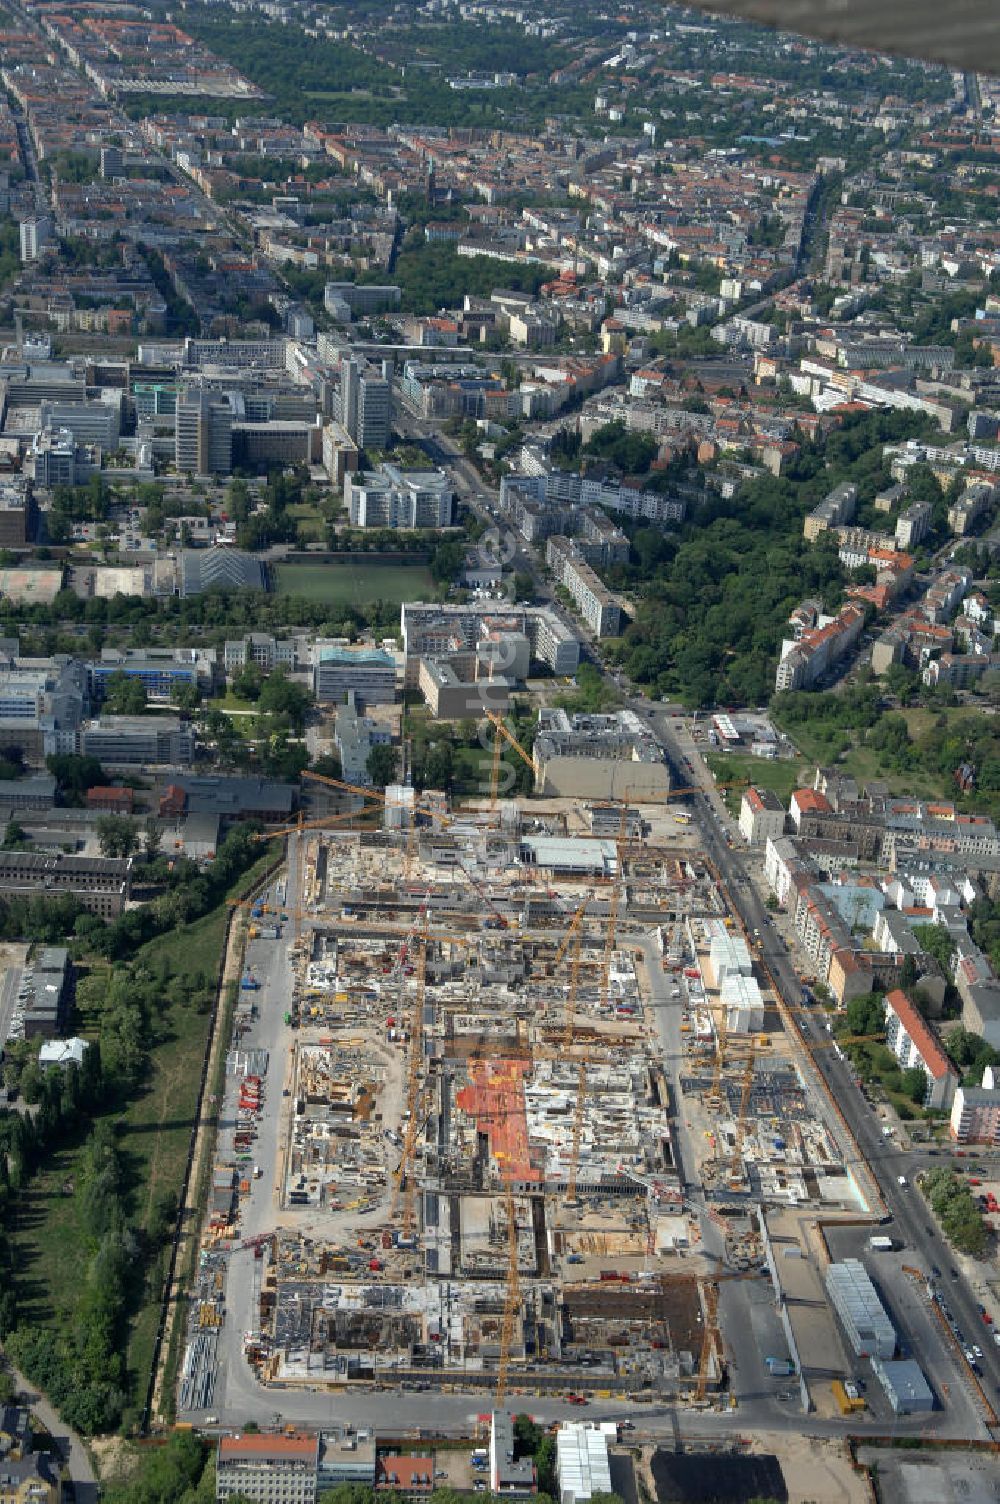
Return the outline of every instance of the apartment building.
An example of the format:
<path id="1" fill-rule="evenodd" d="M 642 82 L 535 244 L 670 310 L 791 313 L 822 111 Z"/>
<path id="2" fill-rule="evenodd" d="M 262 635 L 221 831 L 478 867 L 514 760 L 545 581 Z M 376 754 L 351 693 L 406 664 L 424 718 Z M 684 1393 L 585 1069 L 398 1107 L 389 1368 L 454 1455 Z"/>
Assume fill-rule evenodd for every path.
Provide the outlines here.
<path id="1" fill-rule="evenodd" d="M 900 988 L 890 992 L 886 998 L 886 1042 L 904 1069 L 920 1068 L 928 1081 L 923 1105 L 937 1109 L 950 1108 L 960 1077 L 931 1029 L 913 1003 Z"/>
<path id="2" fill-rule="evenodd" d="M 953 1138 L 962 1143 L 1000 1144 L 1000 1087 L 997 1082 L 997 1073 L 993 1067 L 985 1067 L 980 1087 L 959 1086 L 955 1093 L 950 1116 L 950 1131 Z"/>
<path id="3" fill-rule="evenodd" d="M 327 282 L 324 288 L 324 306 L 328 312 L 336 313 L 341 305 L 346 305 L 351 315 L 358 314 L 365 316 L 396 310 L 400 307 L 401 291 L 400 286 L 390 285 L 362 284 L 350 282 Z"/>
<path id="4" fill-rule="evenodd" d="M 962 1002 L 961 1022 L 966 1029 L 981 1036 L 995 1048 L 1000 1048 L 1000 981 L 995 975 L 988 959 L 968 937 L 959 941 L 952 963 L 955 984 Z"/>
<path id="5" fill-rule="evenodd" d="M 60 1481 L 49 1456 L 45 1453 L 32 1453 L 22 1457 L 5 1456 L 0 1458 L 0 1504 L 58 1504 L 63 1495 Z"/>
<path id="6" fill-rule="evenodd" d="M 342 361 L 339 412 L 339 421 L 350 437 L 361 449 L 386 448 L 390 441 L 392 418 L 391 376 L 388 367 L 384 367 L 380 374 L 376 374 L 376 368 L 362 367 L 354 360 Z"/>
<path id="7" fill-rule="evenodd" d="M 798 640 L 786 641 L 776 671 L 776 688 L 778 692 L 812 688 L 823 675 L 848 653 L 860 637 L 864 624 L 864 611 L 857 605 L 849 604 L 842 607 L 834 619 L 821 619 L 822 624 L 804 630 Z"/>
<path id="8" fill-rule="evenodd" d="M 768 842 L 780 838 L 784 830 L 785 810 L 780 800 L 772 790 L 751 787 L 742 795 L 739 823 L 739 829 L 750 846 L 766 846 Z"/>
<path id="9" fill-rule="evenodd" d="M 492 1411 L 489 1453 L 490 1489 L 494 1496 L 527 1496 L 537 1493 L 537 1478 L 535 1466 L 530 1456 L 515 1457 L 514 1415 L 508 1410 Z"/>
<path id="10" fill-rule="evenodd" d="M 359 712 L 353 691 L 349 691 L 347 701 L 337 709 L 333 742 L 340 757 L 343 779 L 347 782 L 367 787 L 371 781 L 367 766 L 369 754 L 374 746 L 391 744 L 391 733 L 388 727 Z"/>
<path id="11" fill-rule="evenodd" d="M 920 610 L 929 622 L 941 625 L 952 617 L 971 586 L 972 576 L 971 571 L 964 569 L 946 569 L 937 574 L 920 602 Z"/>
<path id="12" fill-rule="evenodd" d="M 548 666 L 555 675 L 564 676 L 575 674 L 580 662 L 580 640 L 555 609 L 545 606 L 491 608 L 485 604 L 446 604 L 404 603 L 401 608 L 401 632 L 405 661 L 405 682 L 408 687 L 416 687 L 421 659 L 473 647 L 484 636 L 493 635 L 499 640 L 510 636 L 527 641 L 531 657 Z"/>
<path id="13" fill-rule="evenodd" d="M 38 510 L 30 483 L 18 479 L 0 484 L 0 548 L 21 548 L 35 541 L 38 522 Z"/>
<path id="14" fill-rule="evenodd" d="M 585 622 L 598 637 L 617 636 L 621 629 L 621 606 L 617 599 L 604 585 L 594 570 L 586 560 L 585 553 L 573 539 L 560 535 L 549 537 L 546 548 L 546 562 L 556 579 L 571 595 Z"/>
<path id="15" fill-rule="evenodd" d="M 846 525 L 853 521 L 857 505 L 857 488 L 852 483 L 843 482 L 832 490 L 813 510 L 804 520 L 803 531 L 806 541 L 814 541 L 824 532 L 830 529 Z"/>
<path id="16" fill-rule="evenodd" d="M 946 652 L 926 665 L 921 676 L 924 684 L 932 687 L 941 684 L 960 689 L 969 688 L 977 683 L 987 675 L 1000 672 L 1000 653 L 956 653 Z"/>
<path id="17" fill-rule="evenodd" d="M 256 1504 L 315 1504 L 319 1461 L 319 1437 L 306 1435 L 278 1436 L 259 1434 L 246 1434 L 238 1436 L 224 1436 L 219 1439 L 216 1463 L 216 1502 L 222 1504 L 235 1494 Z"/>
<path id="18" fill-rule="evenodd" d="M 47 216 L 26 219 L 20 223 L 20 258 L 23 265 L 30 265 L 41 260 L 52 241 L 52 222 Z"/>
<path id="19" fill-rule="evenodd" d="M 970 533 L 983 521 L 992 507 L 996 497 L 996 487 L 986 482 L 978 482 L 967 488 L 948 510 L 947 518 L 949 527 L 954 534 L 961 537 Z"/>
<path id="20" fill-rule="evenodd" d="M 932 508 L 930 503 L 925 501 L 916 501 L 911 503 L 902 511 L 897 519 L 895 530 L 895 540 L 897 548 L 909 551 L 918 545 L 929 532 L 932 518 Z"/>

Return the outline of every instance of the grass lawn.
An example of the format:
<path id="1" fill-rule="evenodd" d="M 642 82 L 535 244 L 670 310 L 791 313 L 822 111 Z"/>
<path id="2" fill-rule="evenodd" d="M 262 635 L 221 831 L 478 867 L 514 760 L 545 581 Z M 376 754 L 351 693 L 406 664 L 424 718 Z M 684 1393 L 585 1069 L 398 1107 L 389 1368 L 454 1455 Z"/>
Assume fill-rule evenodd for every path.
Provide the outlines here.
<path id="1" fill-rule="evenodd" d="M 210 703 L 210 708 L 219 710 L 225 713 L 241 715 L 245 713 L 256 714 L 258 709 L 253 702 L 239 698 L 228 689 L 224 696 L 213 697 Z"/>
<path id="2" fill-rule="evenodd" d="M 811 783 L 814 766 L 800 759 L 780 759 L 770 760 L 746 754 L 722 754 L 714 752 L 707 755 L 708 765 L 719 782 L 743 779 L 759 787 L 772 790 L 786 804 L 795 788 Z M 733 814 L 738 816 L 743 792 L 742 787 L 727 789 L 725 794 L 727 806 Z"/>
<path id="3" fill-rule="evenodd" d="M 110 1109 L 127 1169 L 131 1194 L 130 1219 L 145 1225 L 155 1196 L 168 1188 L 180 1192 L 189 1145 L 211 1015 L 184 1003 L 166 1006 L 155 1024 L 158 1041 L 150 1053 L 150 1069 L 143 1089 L 123 1108 Z M 19 1300 L 33 1323 L 54 1326 L 65 1318 L 70 1304 L 60 1293 L 75 1291 L 80 1275 L 84 1242 L 71 1189 L 82 1149 L 79 1145 L 62 1150 L 33 1180 L 20 1204 L 14 1237 L 18 1267 L 23 1271 L 18 1283 Z M 135 960 L 155 964 L 165 959 L 175 976 L 194 977 L 199 971 L 214 979 L 221 954 L 228 910 L 224 903 L 197 922 L 155 938 L 136 953 Z M 136 1408 L 144 1401 L 160 1310 L 160 1290 L 150 1289 L 134 1317 L 129 1338 L 128 1363 L 130 1398 Z M 270 851 L 235 886 L 243 892 L 275 857 Z M 94 1021 L 83 1015 L 77 1022 L 83 1035 L 94 1033 Z"/>
<path id="4" fill-rule="evenodd" d="M 378 600 L 397 605 L 433 597 L 437 587 L 425 564 L 393 564 L 365 563 L 362 557 L 355 563 L 282 564 L 277 571 L 277 590 L 279 595 L 300 597 L 311 601 L 327 603 L 333 608 L 340 606 L 362 606 Z"/>
<path id="5" fill-rule="evenodd" d="M 833 735 L 840 744 L 846 738 L 849 744 L 843 752 L 829 741 L 821 728 L 813 734 L 806 723 L 782 727 L 810 764 L 810 772 L 816 765 L 833 767 L 861 783 L 877 779 L 885 780 L 892 795 L 911 795 L 924 798 L 952 798 L 955 793 L 954 785 L 946 778 L 920 771 L 896 772 L 884 766 L 876 750 L 862 744 L 855 733 L 837 730 Z M 902 710 L 911 738 L 917 740 L 926 736 L 941 713 L 947 715 L 950 725 L 982 714 L 981 710 L 971 706 L 960 706 L 940 711 L 917 707 Z"/>
<path id="6" fill-rule="evenodd" d="M 480 747 L 459 747 L 454 750 L 454 792 L 470 797 L 489 798 L 492 767 L 492 753 Z M 515 753 L 508 756 L 501 755 L 498 789 L 502 792 L 509 784 L 513 785 L 512 775 L 516 775 L 520 763 Z"/>

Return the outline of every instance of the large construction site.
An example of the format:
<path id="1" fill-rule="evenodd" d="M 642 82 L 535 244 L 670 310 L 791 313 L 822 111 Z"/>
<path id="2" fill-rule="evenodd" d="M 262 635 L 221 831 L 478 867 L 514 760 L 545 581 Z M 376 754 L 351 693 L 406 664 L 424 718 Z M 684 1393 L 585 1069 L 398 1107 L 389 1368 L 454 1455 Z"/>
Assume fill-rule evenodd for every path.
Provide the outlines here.
<path id="1" fill-rule="evenodd" d="M 216 1199 L 203 1267 L 213 1280 L 217 1254 L 253 1233 L 258 1253 L 244 1354 L 263 1383 L 461 1388 L 615 1394 L 713 1396 L 727 1378 L 716 1316 L 721 1281 L 765 1277 L 766 1207 L 811 1205 L 864 1212 L 863 1196 L 805 1083 L 794 1036 L 712 869 L 672 805 L 584 805 L 571 800 L 510 802 L 464 814 L 406 788 L 364 796 L 378 818 L 338 815 L 293 839 L 283 923 L 251 929 L 246 975 L 265 946 L 280 945 L 283 1007 L 281 1105 L 263 1106 L 261 1053 L 235 1052 L 238 1098 L 231 1147 L 274 1166 L 271 1207 L 244 1221 L 249 1172 L 234 1171 L 220 1140 Z M 258 1004 L 252 991 L 244 999 L 237 1042 L 246 1045 Z M 285 883 L 257 914 L 284 906 Z"/>

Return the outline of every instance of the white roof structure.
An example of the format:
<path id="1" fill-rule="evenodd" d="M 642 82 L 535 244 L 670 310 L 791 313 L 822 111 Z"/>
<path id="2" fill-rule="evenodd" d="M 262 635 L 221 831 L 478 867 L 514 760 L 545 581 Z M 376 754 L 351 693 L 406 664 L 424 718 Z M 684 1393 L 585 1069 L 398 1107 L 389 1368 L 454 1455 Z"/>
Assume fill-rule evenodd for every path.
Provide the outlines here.
<path id="1" fill-rule="evenodd" d="M 582 1423 L 568 1422 L 561 1425 L 556 1437 L 557 1451 L 556 1466 L 561 1504 L 580 1504 L 598 1493 L 612 1492 L 607 1436 L 600 1430 Z"/>
<path id="2" fill-rule="evenodd" d="M 39 1065 L 43 1068 L 51 1066 L 59 1066 L 71 1063 L 81 1066 L 89 1043 L 78 1036 L 64 1040 L 47 1040 L 41 1044 L 38 1056 Z"/>

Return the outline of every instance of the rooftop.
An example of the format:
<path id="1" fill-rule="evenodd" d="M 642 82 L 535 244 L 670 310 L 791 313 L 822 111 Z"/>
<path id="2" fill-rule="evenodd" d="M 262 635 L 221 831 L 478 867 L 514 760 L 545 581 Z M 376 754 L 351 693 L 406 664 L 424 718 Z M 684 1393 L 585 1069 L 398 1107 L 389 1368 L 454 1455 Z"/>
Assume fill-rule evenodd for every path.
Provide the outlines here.
<path id="1" fill-rule="evenodd" d="M 929 1074 L 936 1079 L 940 1079 L 956 1071 L 933 1033 L 915 1006 L 902 990 L 897 989 L 887 994 L 886 1002 L 896 1015 L 920 1055 Z"/>

